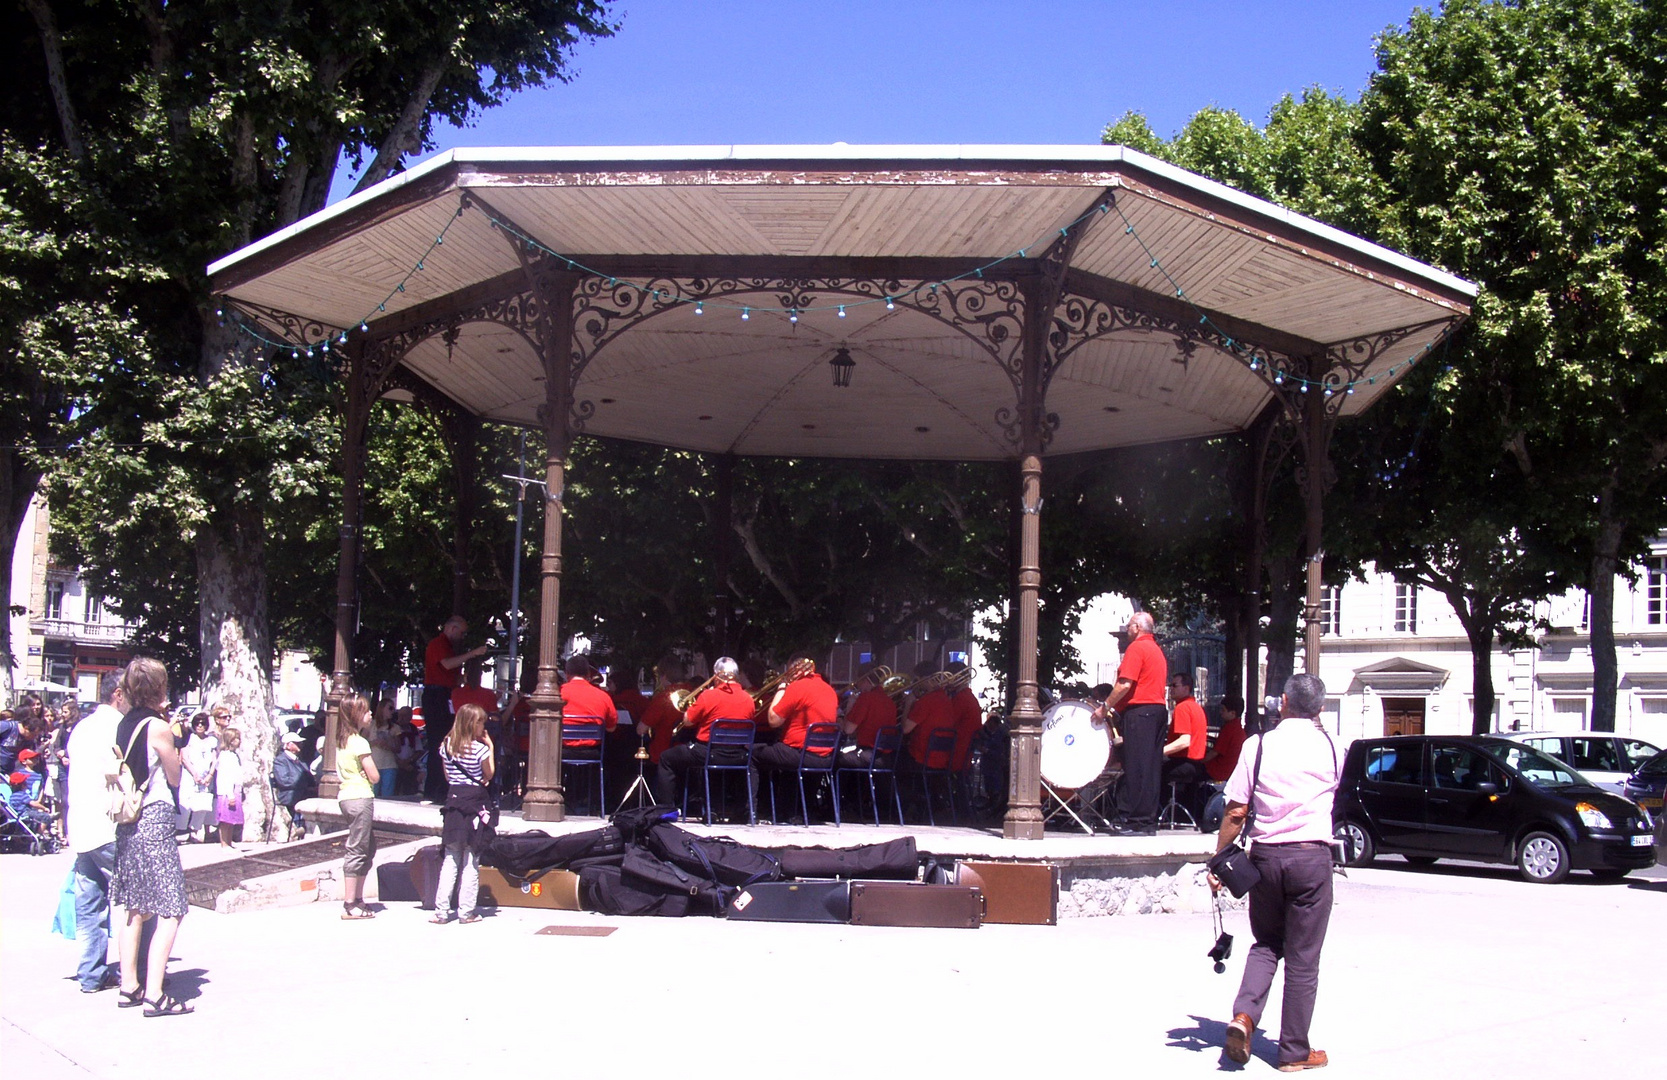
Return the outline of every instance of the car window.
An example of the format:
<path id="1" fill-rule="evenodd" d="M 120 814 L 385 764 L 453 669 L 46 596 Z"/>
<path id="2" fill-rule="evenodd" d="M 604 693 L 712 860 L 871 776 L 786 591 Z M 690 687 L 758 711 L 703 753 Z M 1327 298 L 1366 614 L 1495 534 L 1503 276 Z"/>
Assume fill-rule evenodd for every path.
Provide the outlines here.
<path id="1" fill-rule="evenodd" d="M 1367 779 L 1381 783 L 1422 784 L 1422 746 L 1418 744 L 1368 747 L 1365 774 Z"/>
<path id="2" fill-rule="evenodd" d="M 1558 760 L 1526 746 L 1503 742 L 1488 742 L 1483 744 L 1484 751 L 1496 760 L 1513 769 L 1534 784 L 1546 787 L 1585 785 L 1589 783 Z"/>
<path id="3" fill-rule="evenodd" d="M 1632 771 L 1623 765 L 1615 740 L 1611 737 L 1575 737 L 1569 740 L 1572 746 L 1570 763 L 1578 770 L 1587 770 L 1609 772 Z"/>
<path id="4" fill-rule="evenodd" d="M 1431 749 L 1431 770 L 1433 786 L 1442 789 L 1475 791 L 1481 782 L 1490 781 L 1503 787 L 1501 775 L 1485 756 L 1470 748 L 1454 746 L 1438 746 Z"/>
<path id="5" fill-rule="evenodd" d="M 1560 738 L 1531 738 L 1520 740 L 1525 744 L 1544 754 L 1557 758 L 1561 758 L 1565 752 Z"/>
<path id="6" fill-rule="evenodd" d="M 1659 752 L 1657 747 L 1647 742 L 1640 740 L 1623 740 L 1621 746 L 1629 761 L 1631 769 L 1637 769 L 1657 756 Z"/>

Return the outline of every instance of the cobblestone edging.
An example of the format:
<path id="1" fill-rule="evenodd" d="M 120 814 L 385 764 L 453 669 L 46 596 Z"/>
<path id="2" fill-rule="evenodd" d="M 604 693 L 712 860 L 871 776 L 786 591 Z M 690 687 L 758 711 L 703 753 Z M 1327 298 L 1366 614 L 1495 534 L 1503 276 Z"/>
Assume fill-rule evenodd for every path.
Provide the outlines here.
<path id="1" fill-rule="evenodd" d="M 1059 909 L 1060 919 L 1103 916 L 1201 913 L 1210 911 L 1211 892 L 1204 875 L 1205 863 L 1185 863 L 1173 869 L 1148 867 L 1137 873 L 1094 877 L 1092 868 L 1079 869 L 1068 884 L 1062 881 Z M 1235 899 L 1223 891 L 1221 897 L 1223 910 L 1244 909 L 1248 901 Z"/>

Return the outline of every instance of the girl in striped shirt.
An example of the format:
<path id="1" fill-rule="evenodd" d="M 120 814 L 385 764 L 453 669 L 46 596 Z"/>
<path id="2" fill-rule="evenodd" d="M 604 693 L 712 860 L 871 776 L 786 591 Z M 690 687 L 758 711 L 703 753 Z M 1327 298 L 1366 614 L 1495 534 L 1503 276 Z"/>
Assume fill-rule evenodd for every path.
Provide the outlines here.
<path id="1" fill-rule="evenodd" d="M 448 796 L 443 811 L 443 851 L 433 923 L 442 924 L 452 921 L 461 907 L 467 907 L 459 922 L 465 925 L 481 920 L 476 905 L 479 890 L 478 875 L 479 856 L 474 844 L 480 827 L 487 817 L 487 786 L 495 773 L 492 743 L 485 730 L 485 712 L 479 705 L 467 704 L 458 710 L 452 729 L 442 742 L 439 755 L 448 785 Z"/>

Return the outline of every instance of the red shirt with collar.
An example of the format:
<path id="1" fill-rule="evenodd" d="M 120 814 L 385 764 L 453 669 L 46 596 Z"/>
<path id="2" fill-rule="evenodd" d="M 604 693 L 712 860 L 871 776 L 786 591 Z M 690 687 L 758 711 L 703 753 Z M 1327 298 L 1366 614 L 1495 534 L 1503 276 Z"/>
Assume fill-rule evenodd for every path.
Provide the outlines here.
<path id="1" fill-rule="evenodd" d="M 441 661 L 455 656 L 455 650 L 449 638 L 442 633 L 430 641 L 425 650 L 424 675 L 424 685 L 431 686 L 454 688 L 460 685 L 461 668 L 446 668 Z"/>
<path id="2" fill-rule="evenodd" d="M 651 762 L 657 764 L 662 753 L 672 745 L 674 732 L 684 717 L 671 705 L 670 696 L 673 690 L 688 691 L 695 689 L 693 684 L 683 680 L 658 690 L 648 702 L 638 720 L 649 727 L 651 733 L 648 748 Z"/>
<path id="3" fill-rule="evenodd" d="M 1167 660 L 1151 634 L 1142 633 L 1129 643 L 1124 652 L 1117 676 L 1118 680 L 1126 680 L 1134 683 L 1134 690 L 1120 707 L 1124 709 L 1137 705 L 1165 704 L 1168 679 Z"/>
<path id="4" fill-rule="evenodd" d="M 934 767 L 945 763 L 939 761 L 927 762 L 927 742 L 932 732 L 941 729 L 953 731 L 955 727 L 955 713 L 948 696 L 942 689 L 934 689 L 917 700 L 909 711 L 908 719 L 915 725 L 907 738 L 910 757 L 923 766 Z"/>
<path id="5" fill-rule="evenodd" d="M 836 721 L 838 708 L 838 694 L 820 674 L 813 673 L 795 680 L 787 686 L 770 711 L 784 721 L 782 742 L 790 747 L 804 748 L 807 727 L 812 724 Z"/>
<path id="6" fill-rule="evenodd" d="M 711 724 L 717 720 L 752 720 L 755 709 L 753 698 L 736 682 L 720 682 L 701 693 L 689 707 L 686 714 L 688 720 L 696 726 L 696 741 L 709 743 Z"/>
<path id="7" fill-rule="evenodd" d="M 960 772 L 966 768 L 970 757 L 971 743 L 983 726 L 983 712 L 976 696 L 970 689 L 962 688 L 951 697 L 950 702 L 955 719 L 956 741 L 952 765 L 953 771 Z"/>
<path id="8" fill-rule="evenodd" d="M 480 706 L 490 719 L 499 711 L 496 695 L 494 691 L 481 687 L 458 686 L 453 689 L 451 695 L 451 705 L 454 716 L 464 704 L 475 704 Z"/>
<path id="9" fill-rule="evenodd" d="M 1207 751 L 1208 732 L 1206 716 L 1195 698 L 1189 696 L 1176 704 L 1172 715 L 1170 727 L 1166 742 L 1172 741 L 1183 734 L 1190 735 L 1190 740 L 1187 749 L 1179 754 L 1170 756 L 1195 761 L 1202 761 Z"/>
<path id="10" fill-rule="evenodd" d="M 897 725 L 897 707 L 895 701 L 881 689 L 873 688 L 860 693 L 847 711 L 846 724 L 852 726 L 852 733 L 859 747 L 873 748 L 878 731 Z"/>
<path id="11" fill-rule="evenodd" d="M 575 677 L 561 686 L 563 719 L 592 721 L 601 720 L 605 731 L 612 732 L 617 726 L 617 711 L 612 700 L 606 692 L 583 678 Z M 564 742 L 574 746 L 595 746 L 595 740 L 564 738 Z"/>
<path id="12" fill-rule="evenodd" d="M 1236 718 L 1225 718 L 1215 741 L 1217 756 L 1206 763 L 1205 770 L 1210 779 L 1219 782 L 1225 782 L 1231 775 L 1238 761 L 1245 739 L 1245 732 L 1241 721 Z"/>

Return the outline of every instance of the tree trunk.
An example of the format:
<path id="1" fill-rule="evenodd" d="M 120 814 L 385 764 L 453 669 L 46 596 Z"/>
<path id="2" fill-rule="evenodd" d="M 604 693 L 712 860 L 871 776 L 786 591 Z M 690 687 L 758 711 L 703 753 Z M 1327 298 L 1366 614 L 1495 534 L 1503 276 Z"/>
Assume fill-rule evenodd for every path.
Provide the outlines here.
<path id="1" fill-rule="evenodd" d="M 201 678 L 205 700 L 228 705 L 243 739 L 240 755 L 245 765 L 246 786 L 255 790 L 246 800 L 245 837 L 264 836 L 273 816 L 270 776 L 274 749 L 273 708 L 263 520 L 261 508 L 239 504 L 199 529 L 196 540 L 202 655 Z"/>
<path id="2" fill-rule="evenodd" d="M 40 471 L 30 466 L 17 449 L 0 449 L 0 516 L 0 540 L 4 540 L 0 562 L 0 614 L 0 695 L 0 701 L 11 702 L 15 692 L 15 670 L 18 665 L 11 638 L 11 621 L 12 571 L 20 529 L 27 512 L 27 507 L 40 479 Z"/>
<path id="3" fill-rule="evenodd" d="M 1593 668 L 1593 704 L 1590 727 L 1595 731 L 1614 731 L 1616 727 L 1618 672 L 1614 632 L 1614 581 L 1620 565 L 1619 553 L 1624 524 L 1619 518 L 1615 507 L 1616 481 L 1612 476 L 1600 495 L 1597 539 L 1587 589 L 1589 600 L 1589 629 Z"/>
<path id="4" fill-rule="evenodd" d="M 1282 693 L 1286 681 L 1293 672 L 1299 620 L 1302 611 L 1303 597 L 1297 586 L 1295 572 L 1297 562 L 1291 555 L 1267 558 L 1270 613 L 1270 623 L 1267 635 L 1268 664 L 1266 682 L 1262 691 L 1263 695 L 1277 695 Z"/>
<path id="5" fill-rule="evenodd" d="M 1496 697 L 1493 679 L 1492 665 L 1495 631 L 1493 623 L 1473 617 L 1460 619 L 1465 626 L 1470 647 L 1473 670 L 1473 704 L 1472 735 L 1487 735 L 1491 730 Z"/>

